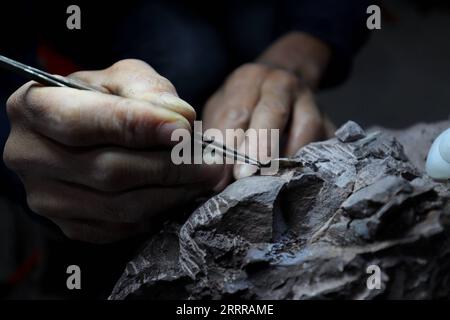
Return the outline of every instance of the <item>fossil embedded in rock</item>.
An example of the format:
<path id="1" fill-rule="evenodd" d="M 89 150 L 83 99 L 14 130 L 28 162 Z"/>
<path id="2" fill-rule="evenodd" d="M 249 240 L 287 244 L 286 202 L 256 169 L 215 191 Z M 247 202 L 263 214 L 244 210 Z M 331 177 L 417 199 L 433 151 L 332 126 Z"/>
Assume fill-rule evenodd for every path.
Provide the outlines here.
<path id="1" fill-rule="evenodd" d="M 450 293 L 450 214 L 449 188 L 447 184 L 433 181 L 424 174 L 422 157 L 415 158 L 418 146 L 427 151 L 436 133 L 431 124 L 389 134 L 384 129 L 362 136 L 352 125 L 337 131 L 350 133 L 330 140 L 310 144 L 301 149 L 291 161 L 279 163 L 283 170 L 272 176 L 254 176 L 239 180 L 208 200 L 181 223 L 168 221 L 163 229 L 149 239 L 145 247 L 127 266 L 111 295 L 110 299 L 139 298 L 179 298 L 184 299 L 225 298 L 267 299 L 306 299 L 329 298 L 365 299 L 380 298 L 406 299 L 448 297 Z M 381 273 L 381 286 L 379 290 L 371 290 L 366 286 L 367 266 L 377 265 Z"/>

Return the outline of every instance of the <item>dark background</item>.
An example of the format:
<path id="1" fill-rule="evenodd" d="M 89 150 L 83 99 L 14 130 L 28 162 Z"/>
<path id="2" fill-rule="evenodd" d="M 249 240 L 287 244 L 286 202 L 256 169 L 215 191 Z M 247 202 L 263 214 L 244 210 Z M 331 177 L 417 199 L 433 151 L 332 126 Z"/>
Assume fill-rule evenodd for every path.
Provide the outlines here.
<path id="1" fill-rule="evenodd" d="M 400 128 L 424 121 L 429 122 L 448 118 L 450 114 L 450 1 L 419 1 L 396 0 L 392 1 L 383 1 L 384 11 L 382 29 L 371 32 L 371 37 L 356 59 L 351 77 L 340 87 L 319 93 L 319 103 L 337 125 L 351 119 L 365 126 L 378 125 L 396 128 Z"/>
<path id="2" fill-rule="evenodd" d="M 337 125 L 351 119 L 365 126 L 378 125 L 388 127 L 401 128 L 420 122 L 430 122 L 448 118 L 450 111 L 450 0 L 437 1 L 385 0 L 384 5 L 382 30 L 372 31 L 370 39 L 357 57 L 350 77 L 342 86 L 318 92 L 318 100 L 320 105 Z M 0 195 L 0 265 L 0 297 L 6 296 L 12 298 L 59 298 L 64 289 L 66 275 L 64 270 L 54 270 L 37 262 L 45 261 L 50 266 L 51 259 L 46 252 L 35 251 L 43 241 L 51 244 L 47 251 L 68 265 L 78 260 L 81 251 L 90 262 L 89 266 L 81 266 L 82 270 L 92 270 L 93 277 L 88 271 L 83 278 L 88 284 L 96 284 L 93 293 L 107 296 L 111 285 L 122 272 L 124 263 L 134 254 L 130 249 L 129 256 L 118 257 L 114 246 L 100 248 L 95 246 L 83 245 L 69 241 L 48 239 L 46 227 L 35 221 L 18 206 L 13 203 L 5 196 L 9 190 L 1 190 Z M 16 273 L 25 277 L 13 290 L 7 286 L 3 286 L 3 276 Z M 94 275 L 105 268 L 112 276 L 107 279 L 98 279 Z M 64 292 L 68 298 L 83 298 L 90 297 L 76 293 Z M 100 250 L 108 256 L 110 260 L 97 256 Z M 7 259 L 15 263 L 10 264 L 4 263 Z M 114 263 L 118 260 L 123 260 L 121 264 Z M 2 214 L 8 211 L 11 215 Z"/>

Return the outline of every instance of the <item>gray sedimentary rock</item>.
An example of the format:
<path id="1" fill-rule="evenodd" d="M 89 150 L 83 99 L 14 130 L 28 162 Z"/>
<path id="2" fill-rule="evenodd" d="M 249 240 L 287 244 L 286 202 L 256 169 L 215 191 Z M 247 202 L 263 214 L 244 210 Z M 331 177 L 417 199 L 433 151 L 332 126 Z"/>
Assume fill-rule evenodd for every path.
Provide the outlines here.
<path id="1" fill-rule="evenodd" d="M 276 176 L 254 176 L 237 181 L 221 193 L 208 200 L 181 223 L 167 222 L 162 230 L 150 238 L 145 247 L 127 266 L 111 295 L 111 299 L 138 298 L 173 298 L 190 299 L 238 297 L 252 299 L 304 299 L 327 298 L 368 299 L 377 297 L 386 298 L 429 298 L 448 297 L 450 290 L 450 204 L 447 184 L 437 183 L 424 176 L 420 161 L 416 159 L 413 166 L 404 150 L 413 150 L 412 145 L 428 148 L 433 137 L 424 134 L 436 131 L 421 128 L 420 132 L 409 131 L 415 142 L 404 139 L 405 149 L 394 137 L 383 132 L 372 132 L 364 135 L 344 134 L 339 138 L 311 144 L 301 149 L 295 157 L 296 167 L 282 168 Z M 368 277 L 367 266 L 377 265 L 381 272 L 381 289 L 370 290 L 366 284 Z M 348 127 L 337 131 L 345 132 Z"/>
<path id="2" fill-rule="evenodd" d="M 340 128 L 335 132 L 335 136 L 342 142 L 353 142 L 360 139 L 364 138 L 366 135 L 363 129 L 356 123 L 352 121 L 349 121 L 346 123 Z"/>

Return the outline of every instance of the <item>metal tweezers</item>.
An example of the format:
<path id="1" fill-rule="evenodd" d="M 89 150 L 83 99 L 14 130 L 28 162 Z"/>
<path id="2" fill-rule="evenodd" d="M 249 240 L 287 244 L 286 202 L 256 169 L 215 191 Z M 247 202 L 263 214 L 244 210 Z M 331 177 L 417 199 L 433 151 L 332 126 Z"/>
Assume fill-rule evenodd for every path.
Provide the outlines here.
<path id="1" fill-rule="evenodd" d="M 66 87 L 97 92 L 102 92 L 101 89 L 91 86 L 81 81 L 57 75 L 53 75 L 33 67 L 26 65 L 4 56 L 0 55 L 0 67 L 13 72 L 27 79 L 35 81 L 43 85 L 49 86 Z M 259 167 L 259 168 L 267 166 L 267 164 L 263 163 L 233 149 L 228 147 L 223 144 L 216 141 L 212 138 L 199 133 L 194 133 L 194 140 L 202 144 L 203 149 L 208 146 L 213 149 L 230 158 L 236 160 Z"/>

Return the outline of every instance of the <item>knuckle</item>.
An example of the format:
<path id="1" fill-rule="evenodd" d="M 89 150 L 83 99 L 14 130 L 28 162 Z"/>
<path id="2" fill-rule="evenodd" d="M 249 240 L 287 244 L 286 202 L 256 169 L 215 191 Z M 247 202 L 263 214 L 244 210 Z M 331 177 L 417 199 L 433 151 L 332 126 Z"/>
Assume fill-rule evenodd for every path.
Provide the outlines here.
<path id="1" fill-rule="evenodd" d="M 151 73 L 144 71 L 140 72 L 136 72 L 134 73 L 131 81 L 134 85 L 125 86 L 123 90 L 123 95 L 125 96 L 132 97 L 136 95 L 136 91 L 143 91 L 143 93 L 170 93 L 176 95 L 176 90 L 174 86 L 167 78 Z"/>
<path id="2" fill-rule="evenodd" d="M 54 116 L 48 102 L 52 97 L 43 97 L 40 93 L 36 91 L 39 88 L 32 88 L 23 96 L 23 104 L 19 107 L 21 107 L 25 121 L 29 121 L 29 125 L 33 126 L 36 123 L 41 122 L 43 123 L 52 120 Z"/>
<path id="3" fill-rule="evenodd" d="M 8 99 L 6 103 L 6 109 L 8 116 L 10 120 L 21 119 L 25 116 L 34 119 L 31 117 L 40 117 L 47 112 L 46 104 L 43 102 L 42 97 L 37 90 L 39 89 L 34 82 L 28 82 L 20 88 L 13 93 Z"/>
<path id="4" fill-rule="evenodd" d="M 94 162 L 94 164 L 91 175 L 95 185 L 101 190 L 106 191 L 114 191 L 120 188 L 124 181 L 127 175 L 120 160 L 112 153 L 106 153 L 97 157 L 97 158 Z"/>
<path id="5" fill-rule="evenodd" d="M 283 104 L 278 101 L 271 101 L 270 103 L 266 102 L 262 102 L 259 107 L 259 112 L 266 114 L 269 114 L 274 117 L 279 118 L 287 118 L 290 113 L 290 107 Z"/>
<path id="6" fill-rule="evenodd" d="M 21 113 L 22 109 L 20 101 L 22 100 L 18 93 L 16 92 L 11 95 L 8 99 L 6 103 L 6 109 L 8 116 L 10 120 L 17 119 Z"/>
<path id="7" fill-rule="evenodd" d="M 117 130 L 113 131 L 118 134 L 118 139 L 127 145 L 137 143 L 141 133 L 149 130 L 148 126 L 149 126 L 148 118 L 142 114 L 138 114 L 137 110 L 141 109 L 133 107 L 137 102 L 130 99 L 120 98 L 115 101 L 113 106 L 114 110 L 114 115 L 115 119 L 113 119 L 115 123 L 119 123 L 120 125 Z"/>
<path id="8" fill-rule="evenodd" d="M 74 81 L 78 81 L 96 86 L 99 88 L 103 87 L 102 86 L 102 76 L 104 75 L 105 71 L 106 70 L 94 70 L 96 71 L 90 70 L 92 71 L 79 71 L 72 73 L 66 77 L 76 80 Z"/>
<path id="9" fill-rule="evenodd" d="M 67 76 L 67 77 L 72 78 L 79 79 L 83 79 L 92 74 L 92 71 L 76 71 Z"/>
<path id="10" fill-rule="evenodd" d="M 117 62 L 110 67 L 108 71 L 113 75 L 122 73 L 127 70 L 129 75 L 128 80 L 132 85 L 127 86 L 126 84 L 122 90 L 124 90 L 123 94 L 131 96 L 134 95 L 136 88 L 140 88 L 141 91 L 144 86 L 147 90 L 159 93 L 168 92 L 174 94 L 176 90 L 173 84 L 166 78 L 158 74 L 153 68 L 143 61 L 135 59 L 126 59 Z"/>
<path id="11" fill-rule="evenodd" d="M 55 212 L 58 212 L 60 207 L 59 202 L 48 194 L 42 194 L 31 188 L 28 185 L 27 192 L 27 196 L 26 198 L 28 207 L 35 213 L 42 216 L 55 215 Z M 25 182 L 26 188 L 27 186 Z"/>
<path id="12" fill-rule="evenodd" d="M 161 76 L 157 76 L 152 78 L 151 82 L 152 89 L 157 92 L 163 93 L 164 92 L 168 92 L 172 93 L 177 91 L 176 90 L 174 86 L 167 78 Z"/>
<path id="13" fill-rule="evenodd" d="M 17 161 L 18 157 L 16 157 L 15 153 L 11 147 L 11 138 L 8 138 L 8 139 L 5 146 L 3 154 L 3 161 L 6 166 L 7 167 L 12 170 L 14 170 L 17 166 L 18 165 Z"/>
<path id="14" fill-rule="evenodd" d="M 242 107 L 240 108 L 234 108 L 227 110 L 229 111 L 224 114 L 224 117 L 225 123 L 232 123 L 236 124 L 236 126 L 242 125 L 246 123 L 250 120 L 251 115 L 251 111 L 246 108 Z"/>
<path id="15" fill-rule="evenodd" d="M 241 66 L 232 72 L 232 73 L 226 82 L 226 86 L 229 85 L 234 84 L 232 83 L 236 80 L 242 80 L 242 79 L 258 77 L 262 76 L 268 69 L 266 66 L 260 64 L 250 63 L 246 63 Z"/>
<path id="16" fill-rule="evenodd" d="M 122 59 L 124 60 L 120 60 L 115 63 L 110 67 L 112 71 L 116 72 L 120 72 L 124 70 L 122 69 L 141 67 L 144 65 L 146 66 L 148 64 L 143 61 L 138 59 Z"/>
<path id="17" fill-rule="evenodd" d="M 251 63 L 247 63 L 238 68 L 236 72 L 238 73 L 242 72 L 243 73 L 259 73 L 259 72 L 268 70 L 267 66 L 261 64 Z"/>
<path id="18" fill-rule="evenodd" d="M 290 88 L 294 88 L 299 86 L 301 84 L 300 83 L 299 79 L 294 73 L 279 69 L 276 69 L 271 72 L 270 77 L 272 81 L 281 83 Z"/>
<path id="19" fill-rule="evenodd" d="M 6 166 L 13 171 L 17 173 L 21 168 L 29 166 L 30 157 L 25 156 L 20 154 L 19 148 L 17 148 L 16 137 L 13 131 L 8 138 L 5 145 L 3 155 L 3 161 Z"/>

